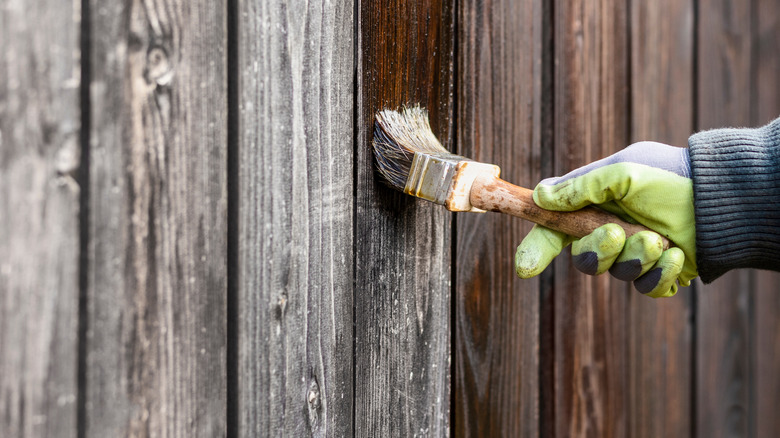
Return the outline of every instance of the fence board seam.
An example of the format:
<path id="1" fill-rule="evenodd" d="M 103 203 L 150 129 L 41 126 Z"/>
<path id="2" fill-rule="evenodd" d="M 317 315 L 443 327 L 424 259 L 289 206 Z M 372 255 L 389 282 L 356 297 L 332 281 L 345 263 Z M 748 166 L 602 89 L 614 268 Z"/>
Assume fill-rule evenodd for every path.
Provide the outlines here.
<path id="1" fill-rule="evenodd" d="M 241 426 L 239 380 L 240 361 L 239 356 L 239 329 L 240 325 L 239 274 L 239 202 L 240 198 L 239 175 L 240 146 L 239 141 L 240 116 L 239 109 L 239 76 L 240 72 L 238 54 L 239 47 L 238 10 L 238 0 L 227 0 L 227 24 L 226 28 L 227 38 L 227 140 L 227 239 L 226 270 L 227 274 L 226 295 L 227 342 L 226 349 L 226 438 L 237 438 L 240 434 Z"/>
<path id="2" fill-rule="evenodd" d="M 89 251 L 90 161 L 91 107 L 90 93 L 91 73 L 90 15 L 89 0 L 80 0 L 81 12 L 80 33 L 80 59 L 81 79 L 79 93 L 79 100 L 81 129 L 79 134 L 80 156 L 80 166 L 78 176 L 78 182 L 80 187 L 79 206 L 79 245 L 78 288 L 79 292 L 77 364 L 77 408 L 76 431 L 77 437 L 82 438 L 86 437 L 87 413 L 87 358 L 88 305 Z"/>

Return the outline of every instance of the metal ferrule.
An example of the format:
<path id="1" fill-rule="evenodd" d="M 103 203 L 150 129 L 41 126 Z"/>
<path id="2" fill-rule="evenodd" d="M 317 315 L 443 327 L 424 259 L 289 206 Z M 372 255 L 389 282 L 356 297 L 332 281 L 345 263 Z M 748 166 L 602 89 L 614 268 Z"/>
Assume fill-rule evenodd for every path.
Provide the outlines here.
<path id="1" fill-rule="evenodd" d="M 448 153 L 434 153 L 416 152 L 414 156 L 404 190 L 405 193 L 443 205 L 451 211 L 485 212 L 471 205 L 470 194 L 475 179 L 481 175 L 487 175 L 498 178 L 500 171 L 499 167 L 492 164 L 476 162 L 464 157 Z"/>
<path id="2" fill-rule="evenodd" d="M 408 178 L 403 192 L 441 205 L 445 204 L 459 163 L 468 159 L 464 157 L 452 154 L 436 154 L 416 152 L 412 161 Z"/>

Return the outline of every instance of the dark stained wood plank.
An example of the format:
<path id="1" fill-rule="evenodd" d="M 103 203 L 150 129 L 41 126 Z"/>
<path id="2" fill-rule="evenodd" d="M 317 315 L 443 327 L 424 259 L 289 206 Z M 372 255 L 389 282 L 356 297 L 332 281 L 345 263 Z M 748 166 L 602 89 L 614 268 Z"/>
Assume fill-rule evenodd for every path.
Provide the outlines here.
<path id="1" fill-rule="evenodd" d="M 628 437 L 682 437 L 690 435 L 692 416 L 692 383 L 693 314 L 691 288 L 681 288 L 674 298 L 654 299 L 641 295 L 632 288 L 629 294 L 629 357 L 628 362 L 629 394 Z M 693 81 L 694 9 L 692 0 L 667 0 L 650 2 L 634 0 L 631 4 L 631 83 L 632 87 L 631 128 L 631 142 L 650 140 L 684 147 L 694 127 Z"/>
<path id="2" fill-rule="evenodd" d="M 227 138 L 226 15 L 224 3 L 204 1 L 158 1 L 108 2 L 90 1 L 91 59 L 90 208 L 86 394 L 86 435 L 91 436 L 224 436 L 226 427 L 226 167 Z"/>
<path id="3" fill-rule="evenodd" d="M 539 375 L 539 413 L 538 428 L 540 437 L 552 437 L 555 432 L 555 411 L 556 395 L 554 389 L 556 384 L 555 349 L 555 276 L 554 265 L 539 275 Z M 555 28 L 554 24 L 556 16 L 553 2 L 543 2 L 541 16 L 541 56 L 538 61 L 541 65 L 541 115 L 540 132 L 541 136 L 540 167 L 542 178 L 555 176 L 555 133 L 554 112 L 555 98 Z"/>
<path id="4" fill-rule="evenodd" d="M 382 185 L 376 177 L 370 143 L 375 112 L 384 108 L 396 108 L 404 104 L 419 104 L 429 109 L 433 131 L 447 148 L 452 148 L 454 2 L 435 0 L 409 2 L 392 0 L 372 1 L 359 1 L 357 141 L 355 334 L 355 435 L 372 437 L 411 436 L 443 436 L 448 433 L 450 412 L 450 362 L 451 214 L 442 207 L 395 192 Z"/>
<path id="5" fill-rule="evenodd" d="M 689 436 L 691 429 L 693 400 L 692 393 L 692 362 L 693 330 L 692 287 L 681 288 L 673 299 L 651 302 L 651 298 L 642 296 L 632 289 L 631 310 L 629 318 L 631 329 L 629 341 L 629 379 L 630 385 L 629 436 L 645 437 L 668 436 Z"/>
<path id="6" fill-rule="evenodd" d="M 77 379 L 79 278 L 79 185 L 76 179 L 79 167 L 79 91 L 80 83 L 79 16 L 78 2 L 30 1 L 4 1 L 0 10 L 0 166 L 0 437 L 75 437 L 77 433 Z"/>
<path id="7" fill-rule="evenodd" d="M 352 436 L 353 401 L 353 202 L 353 76 L 354 72 L 353 3 L 341 0 L 335 2 L 244 0 L 238 2 L 238 123 L 239 129 L 238 264 L 238 374 L 239 437 Z"/>
<path id="8" fill-rule="evenodd" d="M 620 437 L 627 435 L 627 355 L 627 314 L 628 310 L 627 289 L 625 282 L 613 281 L 609 276 L 589 277 L 574 269 L 568 255 L 556 260 L 553 297 L 553 348 L 554 386 L 540 389 L 554 398 L 552 411 L 546 410 L 541 421 L 553 423 L 544 429 L 558 437 L 579 436 Z M 555 103 L 554 112 L 555 144 L 555 173 L 559 175 L 617 151 L 628 144 L 629 61 L 628 54 L 628 2 L 591 2 L 583 0 L 559 0 L 554 3 L 555 49 Z"/>
<path id="9" fill-rule="evenodd" d="M 514 273 L 514 254 L 517 245 L 533 225 L 504 215 L 463 213 L 456 216 L 455 346 L 455 436 L 538 436 L 539 398 L 538 394 L 539 280 L 519 280 Z M 492 2 L 463 1 L 459 6 L 457 102 L 457 152 L 470 158 L 500 165 L 503 179 L 531 188 L 540 180 L 541 108 L 542 5 L 540 1 L 524 2 L 498 1 Z"/>
<path id="10" fill-rule="evenodd" d="M 695 38 L 693 0 L 663 0 L 651 3 L 631 0 L 631 64 L 632 97 L 631 142 L 650 140 L 687 148 L 687 140 L 694 128 L 694 95 L 692 86 L 694 65 L 693 46 Z M 664 300 L 651 300 L 656 303 Z"/>
<path id="11" fill-rule="evenodd" d="M 772 272 L 758 272 L 755 284 L 755 381 L 755 417 L 756 421 L 755 432 L 755 437 L 780 436 L 780 420 L 776 414 L 776 408 L 780 402 L 780 378 L 777 373 L 780 368 L 780 293 L 780 273 Z"/>
<path id="12" fill-rule="evenodd" d="M 755 416 L 756 420 L 755 437 L 780 436 L 780 416 L 776 415 L 776 407 L 780 405 L 780 377 L 777 372 L 780 368 L 780 292 L 780 273 L 762 271 L 757 273 L 755 287 L 755 349 L 756 353 L 755 370 Z M 754 100 L 752 107 L 756 111 L 752 121 L 753 126 L 762 125 L 780 116 L 780 84 L 777 79 L 780 68 L 780 4 L 774 0 L 755 0 L 753 14 L 753 51 L 755 55 Z"/>
<path id="13" fill-rule="evenodd" d="M 697 286 L 696 315 L 696 431 L 699 436 L 714 437 L 747 436 L 752 428 L 751 393 L 754 382 L 751 375 L 751 361 L 755 358 L 751 346 L 751 322 L 753 310 L 753 273 L 749 271 L 736 271 L 727 274 L 709 286 Z M 701 0 L 698 6 L 698 46 L 697 61 L 698 111 L 697 130 L 730 126 L 749 126 L 751 111 L 751 3 L 726 0 Z"/>
<path id="14" fill-rule="evenodd" d="M 730 272 L 707 287 L 697 280 L 696 333 L 696 401 L 696 430 L 698 436 L 718 437 L 749 436 L 751 408 L 750 404 L 752 352 L 750 344 L 750 326 L 749 313 L 752 306 L 752 284 L 750 271 Z"/>
<path id="15" fill-rule="evenodd" d="M 777 79 L 780 68 L 780 4 L 775 0 L 754 0 L 752 23 L 753 35 L 754 72 L 753 85 L 753 105 L 754 113 L 752 126 L 760 126 L 769 122 L 780 116 L 780 83 Z"/>

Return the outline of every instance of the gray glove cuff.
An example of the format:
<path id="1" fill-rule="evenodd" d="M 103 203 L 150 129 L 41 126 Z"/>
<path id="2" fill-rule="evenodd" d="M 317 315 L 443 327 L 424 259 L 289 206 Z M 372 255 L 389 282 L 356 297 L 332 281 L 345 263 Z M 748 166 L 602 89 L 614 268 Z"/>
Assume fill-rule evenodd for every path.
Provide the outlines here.
<path id="1" fill-rule="evenodd" d="M 697 266 L 703 282 L 709 283 L 728 271 L 737 268 L 752 268 L 780 270 L 780 188 L 780 118 L 767 125 L 756 129 L 721 129 L 706 131 L 695 134 L 689 138 L 689 152 L 693 183 L 696 227 Z"/>

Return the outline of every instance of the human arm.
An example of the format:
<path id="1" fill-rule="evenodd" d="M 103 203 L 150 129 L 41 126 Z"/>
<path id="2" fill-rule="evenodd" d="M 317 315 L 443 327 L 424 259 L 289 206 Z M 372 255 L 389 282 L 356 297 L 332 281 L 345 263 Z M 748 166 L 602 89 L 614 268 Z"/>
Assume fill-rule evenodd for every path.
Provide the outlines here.
<path id="1" fill-rule="evenodd" d="M 519 276 L 526 278 L 540 273 L 565 246 L 572 242 L 573 265 L 582 271 L 591 274 L 599 274 L 608 270 L 618 278 L 634 282 L 639 291 L 654 297 L 670 296 L 677 292 L 677 283 L 687 285 L 699 272 L 705 282 L 710 282 L 728 270 L 740 267 L 751 267 L 780 270 L 780 207 L 773 202 L 778 198 L 778 152 L 780 145 L 780 119 L 757 129 L 724 129 L 701 132 L 690 137 L 688 150 L 644 141 L 563 176 L 542 181 L 535 190 L 534 199 L 541 207 L 553 210 L 575 210 L 591 203 L 648 227 L 669 238 L 677 247 L 659 252 L 657 236 L 648 233 L 627 239 L 613 226 L 605 226 L 580 241 L 540 226 L 535 227 L 518 248 L 515 266 Z"/>

